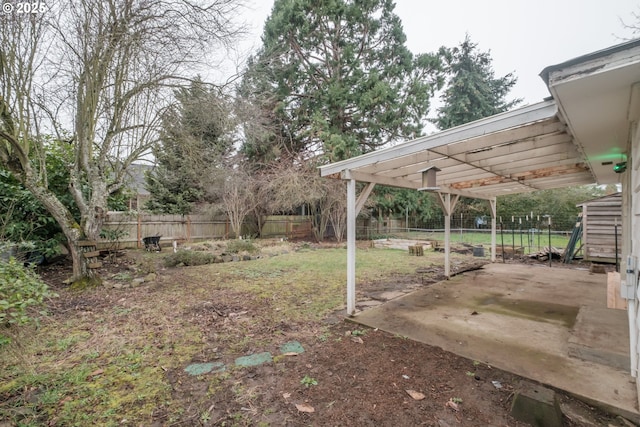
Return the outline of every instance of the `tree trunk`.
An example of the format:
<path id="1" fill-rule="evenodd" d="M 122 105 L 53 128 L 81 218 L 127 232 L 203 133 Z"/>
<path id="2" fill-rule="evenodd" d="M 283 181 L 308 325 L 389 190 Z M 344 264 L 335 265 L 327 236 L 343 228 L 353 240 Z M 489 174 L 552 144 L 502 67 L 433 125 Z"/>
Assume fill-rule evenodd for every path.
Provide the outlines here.
<path id="1" fill-rule="evenodd" d="M 60 201 L 53 193 L 39 183 L 37 179 L 27 172 L 24 181 L 25 187 L 44 205 L 47 210 L 54 218 L 60 227 L 67 240 L 68 246 L 73 262 L 73 272 L 72 281 L 76 281 L 91 276 L 87 261 L 78 246 L 78 242 L 84 237 L 81 227 L 76 221 L 71 213 Z"/>

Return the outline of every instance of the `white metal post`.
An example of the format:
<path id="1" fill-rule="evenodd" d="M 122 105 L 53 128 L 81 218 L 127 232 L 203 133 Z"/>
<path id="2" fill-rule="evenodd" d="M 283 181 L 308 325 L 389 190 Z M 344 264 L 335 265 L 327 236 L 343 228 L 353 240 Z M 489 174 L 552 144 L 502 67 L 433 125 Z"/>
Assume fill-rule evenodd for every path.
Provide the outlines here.
<path id="1" fill-rule="evenodd" d="M 347 313 L 350 317 L 355 314 L 355 282 L 356 244 L 356 179 L 349 179 L 347 182 Z"/>
<path id="2" fill-rule="evenodd" d="M 451 194 L 447 193 L 445 196 L 443 209 L 445 214 L 445 239 L 444 243 L 445 247 L 444 273 L 446 278 L 450 278 L 450 243 L 451 221 Z"/>
<path id="3" fill-rule="evenodd" d="M 496 261 L 496 218 L 497 214 L 496 203 L 496 199 L 495 197 L 489 200 L 490 209 L 491 213 L 491 253 L 490 257 L 492 263 Z"/>

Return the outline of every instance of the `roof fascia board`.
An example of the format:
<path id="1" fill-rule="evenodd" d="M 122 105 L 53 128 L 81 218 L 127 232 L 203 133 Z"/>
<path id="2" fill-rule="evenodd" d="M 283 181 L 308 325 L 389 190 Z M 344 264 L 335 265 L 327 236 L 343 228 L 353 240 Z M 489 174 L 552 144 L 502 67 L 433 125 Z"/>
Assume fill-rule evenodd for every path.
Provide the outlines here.
<path id="1" fill-rule="evenodd" d="M 640 39 L 636 39 L 623 43 L 569 60 L 559 64 L 549 66 L 543 69 L 539 75 L 550 89 L 553 84 L 552 81 L 559 75 L 565 77 L 570 74 L 574 74 L 579 69 L 585 67 L 585 64 L 589 63 L 593 66 L 594 61 L 600 61 L 606 58 L 606 62 L 611 62 L 607 69 L 616 68 L 612 65 L 622 59 L 624 62 L 628 62 L 622 58 L 627 58 L 631 56 L 638 55 L 638 51 L 634 54 L 630 55 L 630 51 L 635 51 L 640 48 Z"/>
<path id="2" fill-rule="evenodd" d="M 557 108 L 554 100 L 548 100 L 513 110 L 430 135 L 421 137 L 408 142 L 384 149 L 327 165 L 319 167 L 321 176 L 327 176 L 347 170 L 369 165 L 396 157 L 405 156 L 433 148 L 500 131 L 551 118 L 557 114 Z"/>

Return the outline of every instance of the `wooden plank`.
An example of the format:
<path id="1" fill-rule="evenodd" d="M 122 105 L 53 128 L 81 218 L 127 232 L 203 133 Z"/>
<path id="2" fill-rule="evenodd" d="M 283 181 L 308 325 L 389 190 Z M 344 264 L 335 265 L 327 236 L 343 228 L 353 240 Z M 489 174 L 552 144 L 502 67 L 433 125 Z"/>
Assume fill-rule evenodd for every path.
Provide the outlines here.
<path id="1" fill-rule="evenodd" d="M 621 280 L 619 272 L 609 272 L 607 279 L 607 308 L 627 310 L 627 301 L 620 296 L 620 290 Z"/>
<path id="2" fill-rule="evenodd" d="M 92 269 L 96 269 L 101 267 L 102 265 L 102 263 L 100 262 L 93 262 L 95 263 L 90 263 L 88 264 L 88 268 Z"/>
<path id="3" fill-rule="evenodd" d="M 96 246 L 96 242 L 94 241 L 79 241 L 77 244 L 78 247 L 85 247 Z"/>
<path id="4" fill-rule="evenodd" d="M 97 257 L 101 254 L 100 253 L 99 251 L 90 251 L 92 252 L 87 252 L 83 253 L 83 256 L 86 258 L 92 258 Z"/>

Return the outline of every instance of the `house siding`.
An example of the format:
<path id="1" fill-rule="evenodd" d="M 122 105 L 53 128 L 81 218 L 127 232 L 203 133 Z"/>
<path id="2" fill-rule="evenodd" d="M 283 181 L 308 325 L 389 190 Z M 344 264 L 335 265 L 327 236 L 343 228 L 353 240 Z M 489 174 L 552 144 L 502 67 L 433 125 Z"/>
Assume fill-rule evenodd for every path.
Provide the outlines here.
<path id="1" fill-rule="evenodd" d="M 622 178 L 623 200 L 623 228 L 630 231 L 624 233 L 623 248 L 623 257 L 621 265 L 622 277 L 626 285 L 635 290 L 635 298 L 631 300 L 628 309 L 629 318 L 631 373 L 636 379 L 636 385 L 640 394 L 640 384 L 637 377 L 640 357 L 640 353 L 638 345 L 640 341 L 640 303 L 637 292 L 637 280 L 635 274 L 627 273 L 627 256 L 635 257 L 637 270 L 640 257 L 640 122 L 635 122 L 633 128 L 627 161 L 628 168 Z"/>

